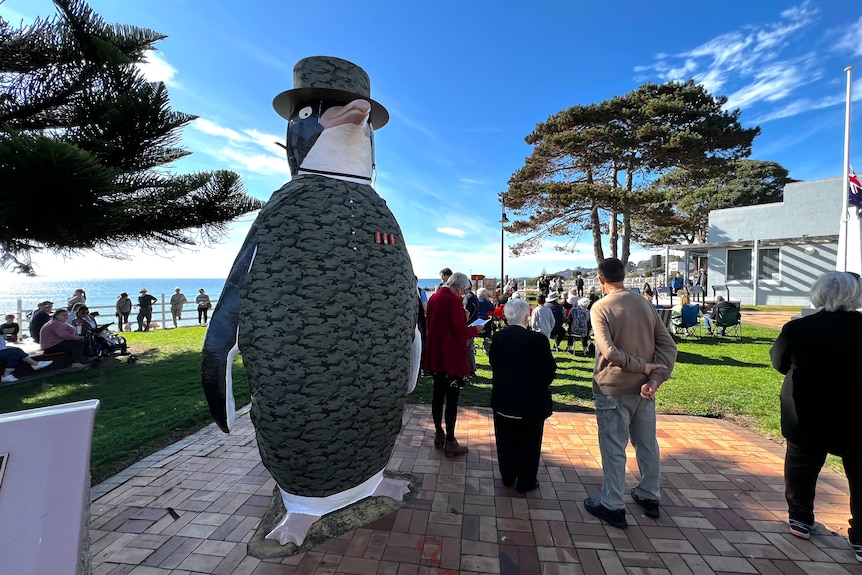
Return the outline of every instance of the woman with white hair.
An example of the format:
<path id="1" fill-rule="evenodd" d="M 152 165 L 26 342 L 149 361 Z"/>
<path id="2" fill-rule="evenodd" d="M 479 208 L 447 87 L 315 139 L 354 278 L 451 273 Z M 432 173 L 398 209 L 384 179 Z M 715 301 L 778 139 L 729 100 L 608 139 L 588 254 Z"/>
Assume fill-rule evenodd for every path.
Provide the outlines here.
<path id="1" fill-rule="evenodd" d="M 486 319 L 493 313 L 496 306 L 492 299 L 489 291 L 485 288 L 480 288 L 476 293 L 479 302 L 478 315 L 481 319 Z"/>
<path id="2" fill-rule="evenodd" d="M 524 299 L 513 299 L 506 303 L 504 310 L 508 325 L 494 335 L 488 357 L 492 372 L 492 385 L 491 406 L 494 412 L 494 425 L 499 469 L 503 483 L 507 487 L 515 487 L 521 494 L 538 488 L 537 474 L 541 451 L 544 421 L 552 414 L 552 402 L 550 388 L 555 376 L 556 367 L 546 336 L 526 328 L 530 315 L 530 306 Z"/>
<path id="3" fill-rule="evenodd" d="M 468 327 L 462 296 L 467 293 L 471 285 L 470 279 L 463 273 L 457 272 L 449 276 L 444 285 L 429 299 L 426 317 L 426 343 L 421 367 L 433 376 L 432 415 L 435 427 L 434 447 L 443 449 L 446 457 L 465 455 L 469 448 L 460 445 L 454 436 L 460 390 L 465 384 L 464 377 L 471 374 L 466 341 L 482 332 L 482 327 Z M 444 401 L 446 406 L 445 415 L 445 434 L 443 429 Z"/>
<path id="4" fill-rule="evenodd" d="M 782 433 L 787 440 L 785 463 L 785 495 L 788 505 L 790 534 L 807 539 L 815 528 L 814 503 L 817 478 L 828 453 L 840 456 L 850 485 L 850 525 L 848 537 L 858 560 L 862 561 L 862 434 L 858 409 L 862 403 L 862 372 L 856 362 L 862 337 L 862 314 L 856 311 L 862 304 L 862 287 L 857 275 L 845 272 L 828 272 L 814 282 L 809 299 L 819 312 L 786 323 L 770 352 L 773 367 L 785 375 L 780 397 Z"/>

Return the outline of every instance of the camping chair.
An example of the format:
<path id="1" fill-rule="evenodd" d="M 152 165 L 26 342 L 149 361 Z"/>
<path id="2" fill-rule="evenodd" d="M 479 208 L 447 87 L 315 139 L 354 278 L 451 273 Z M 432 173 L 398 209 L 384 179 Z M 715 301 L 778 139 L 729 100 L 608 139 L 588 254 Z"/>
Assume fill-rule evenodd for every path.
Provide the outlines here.
<path id="1" fill-rule="evenodd" d="M 699 304 L 686 304 L 682 306 L 682 314 L 680 318 L 674 321 L 674 335 L 688 337 L 695 336 L 699 336 L 699 328 L 700 324 L 698 320 L 699 308 Z"/>
<path id="2" fill-rule="evenodd" d="M 716 306 L 713 313 L 713 323 L 712 327 L 714 335 L 723 330 L 724 335 L 741 339 L 741 326 L 740 311 L 738 307 L 723 309 Z"/>

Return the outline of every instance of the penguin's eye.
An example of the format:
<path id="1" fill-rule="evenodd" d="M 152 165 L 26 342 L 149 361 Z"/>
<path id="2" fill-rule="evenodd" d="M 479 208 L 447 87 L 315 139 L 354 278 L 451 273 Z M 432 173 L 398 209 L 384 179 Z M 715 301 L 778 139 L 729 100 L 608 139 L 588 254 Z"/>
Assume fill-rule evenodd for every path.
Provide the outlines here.
<path id="1" fill-rule="evenodd" d="M 312 109 L 310 106 L 306 106 L 299 111 L 298 116 L 301 119 L 306 119 L 312 115 Z"/>

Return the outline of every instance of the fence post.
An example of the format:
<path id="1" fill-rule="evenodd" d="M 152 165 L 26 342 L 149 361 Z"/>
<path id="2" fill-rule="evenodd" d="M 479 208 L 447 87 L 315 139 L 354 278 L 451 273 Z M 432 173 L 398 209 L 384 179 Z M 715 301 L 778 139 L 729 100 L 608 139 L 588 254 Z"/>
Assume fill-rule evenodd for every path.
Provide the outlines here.
<path id="1" fill-rule="evenodd" d="M 166 297 L 163 292 L 161 295 L 161 328 L 165 330 L 167 326 L 165 318 L 166 316 L 165 309 L 166 301 Z"/>

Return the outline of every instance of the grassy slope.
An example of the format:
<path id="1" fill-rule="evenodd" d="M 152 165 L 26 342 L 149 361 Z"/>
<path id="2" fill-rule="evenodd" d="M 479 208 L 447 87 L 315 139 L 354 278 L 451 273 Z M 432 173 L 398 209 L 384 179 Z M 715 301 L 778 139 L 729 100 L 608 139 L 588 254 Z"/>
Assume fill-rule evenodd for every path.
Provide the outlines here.
<path id="1" fill-rule="evenodd" d="M 136 364 L 126 364 L 126 358 L 106 360 L 98 367 L 82 372 L 63 374 L 31 382 L 0 388 L 0 412 L 8 412 L 88 399 L 99 399 L 101 404 L 95 423 L 91 468 L 94 485 L 149 454 L 199 429 L 212 421 L 204 397 L 200 381 L 200 351 L 204 328 L 183 328 L 175 330 L 125 334 L 131 349 L 139 358 Z M 238 406 L 245 405 L 250 400 L 244 370 L 236 365 L 234 369 L 234 394 Z"/>

